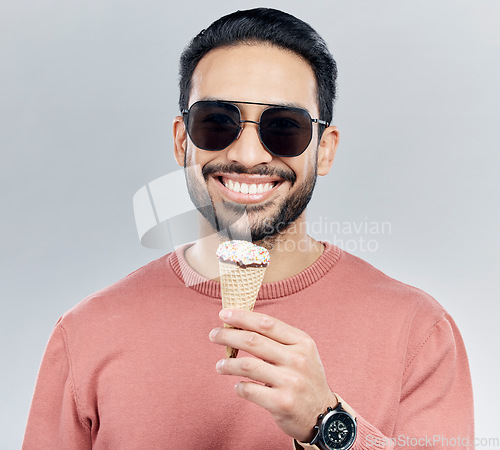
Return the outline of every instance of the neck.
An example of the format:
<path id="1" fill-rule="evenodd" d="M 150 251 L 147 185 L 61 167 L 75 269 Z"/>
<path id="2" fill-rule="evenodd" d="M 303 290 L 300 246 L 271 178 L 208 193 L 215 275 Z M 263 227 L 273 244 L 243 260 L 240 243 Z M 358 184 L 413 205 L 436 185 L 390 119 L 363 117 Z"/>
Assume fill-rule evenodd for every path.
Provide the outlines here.
<path id="1" fill-rule="evenodd" d="M 305 211 L 296 221 L 278 235 L 255 243 L 267 248 L 270 254 L 270 263 L 265 273 L 263 282 L 268 283 L 289 278 L 299 273 L 315 262 L 323 254 L 324 247 L 321 243 L 308 236 L 306 230 Z M 214 232 L 206 220 L 200 217 L 200 238 L 185 252 L 185 257 L 189 265 L 202 276 L 211 279 L 219 279 L 218 261 L 215 255 L 218 245 L 228 238 Z"/>

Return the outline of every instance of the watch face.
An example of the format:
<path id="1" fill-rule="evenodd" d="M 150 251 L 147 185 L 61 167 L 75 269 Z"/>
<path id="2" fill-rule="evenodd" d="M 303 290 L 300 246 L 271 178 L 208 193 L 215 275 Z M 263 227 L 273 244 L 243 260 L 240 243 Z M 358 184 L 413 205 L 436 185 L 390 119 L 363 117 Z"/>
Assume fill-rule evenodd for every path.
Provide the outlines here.
<path id="1" fill-rule="evenodd" d="M 356 434 L 355 423 L 353 419 L 348 414 L 341 412 L 337 412 L 329 417 L 324 424 L 323 429 L 323 441 L 329 448 L 334 449 L 346 450 L 350 448 L 354 442 Z"/>

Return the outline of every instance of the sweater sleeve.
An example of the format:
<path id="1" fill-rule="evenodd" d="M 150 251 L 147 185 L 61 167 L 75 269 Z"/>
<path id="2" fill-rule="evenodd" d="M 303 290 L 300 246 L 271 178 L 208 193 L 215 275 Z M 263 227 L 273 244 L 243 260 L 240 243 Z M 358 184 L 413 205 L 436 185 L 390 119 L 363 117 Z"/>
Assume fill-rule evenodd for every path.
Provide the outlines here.
<path id="1" fill-rule="evenodd" d="M 400 448 L 411 447 L 414 442 L 437 448 L 473 449 L 474 439 L 473 398 L 469 366 L 464 344 L 458 329 L 452 318 L 447 314 L 434 325 L 425 339 L 407 359 L 397 420 L 393 435 L 400 440 Z"/>
<path id="2" fill-rule="evenodd" d="M 355 448 L 360 449 L 375 448 L 378 444 L 381 448 L 393 446 L 399 449 L 409 449 L 430 447 L 434 449 L 474 449 L 474 426 L 472 388 L 468 361 L 464 345 L 457 327 L 452 318 L 447 314 L 429 330 L 425 337 L 407 358 L 404 370 L 402 387 L 396 422 L 390 436 L 384 436 L 376 430 L 370 431 L 371 425 L 362 419 L 358 429 L 359 433 Z"/>
<path id="3" fill-rule="evenodd" d="M 403 382 L 397 416 L 392 433 L 385 435 L 357 413 L 358 432 L 353 450 L 364 450 L 382 448 L 413 449 L 430 447 L 434 449 L 474 449 L 474 426 L 472 388 L 469 367 L 464 345 L 459 332 L 453 320 L 449 315 L 445 315 L 429 331 L 423 340 L 407 358 L 404 371 Z M 296 449 L 312 447 L 294 442 Z"/>
<path id="4" fill-rule="evenodd" d="M 68 354 L 64 330 L 59 320 L 48 342 L 40 368 L 29 414 L 23 444 L 23 450 L 44 448 L 91 449 L 91 434 L 89 425 L 81 420 L 78 413 L 77 396 L 72 379 L 71 362 Z"/>

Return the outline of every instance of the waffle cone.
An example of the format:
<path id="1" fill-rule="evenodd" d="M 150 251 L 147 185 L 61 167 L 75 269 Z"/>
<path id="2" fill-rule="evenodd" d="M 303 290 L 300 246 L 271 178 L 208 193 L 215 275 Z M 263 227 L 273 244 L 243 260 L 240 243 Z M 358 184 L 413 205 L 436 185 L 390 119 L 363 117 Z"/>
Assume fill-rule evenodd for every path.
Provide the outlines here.
<path id="1" fill-rule="evenodd" d="M 240 309 L 253 310 L 257 296 L 261 286 L 266 267 L 252 267 L 242 268 L 235 264 L 227 263 L 219 261 L 220 277 L 222 300 L 222 308 L 236 308 Z M 226 358 L 237 357 L 238 350 L 231 347 L 226 347 Z M 226 328 L 231 326 L 224 324 Z"/>

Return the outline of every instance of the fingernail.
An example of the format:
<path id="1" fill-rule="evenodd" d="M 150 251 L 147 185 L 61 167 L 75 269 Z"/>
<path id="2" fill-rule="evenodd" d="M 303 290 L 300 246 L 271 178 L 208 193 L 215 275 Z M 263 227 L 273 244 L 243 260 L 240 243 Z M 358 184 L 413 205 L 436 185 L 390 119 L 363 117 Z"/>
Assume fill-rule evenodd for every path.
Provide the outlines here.
<path id="1" fill-rule="evenodd" d="M 221 372 L 221 370 L 224 364 L 224 360 L 219 360 L 216 365 L 216 368 L 217 372 Z"/>
<path id="2" fill-rule="evenodd" d="M 209 338 L 211 339 L 215 338 L 215 337 L 218 333 L 219 332 L 219 328 L 214 328 L 209 334 Z"/>
<path id="3" fill-rule="evenodd" d="M 232 314 L 232 312 L 226 309 L 224 309 L 220 311 L 219 316 L 222 320 L 226 320 L 230 318 Z"/>

